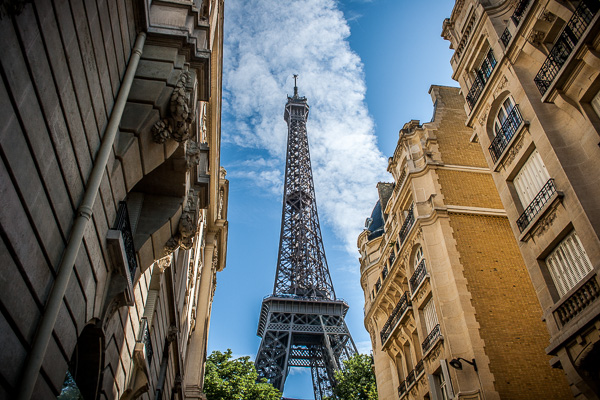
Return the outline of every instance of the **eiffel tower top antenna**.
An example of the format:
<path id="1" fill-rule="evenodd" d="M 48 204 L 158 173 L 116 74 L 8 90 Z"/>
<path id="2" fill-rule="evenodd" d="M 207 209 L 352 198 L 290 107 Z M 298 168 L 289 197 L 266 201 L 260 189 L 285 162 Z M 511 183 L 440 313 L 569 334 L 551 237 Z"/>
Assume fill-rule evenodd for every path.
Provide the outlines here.
<path id="1" fill-rule="evenodd" d="M 293 75 L 294 79 L 294 97 L 298 97 L 298 93 L 297 82 L 298 74 L 295 74 Z"/>

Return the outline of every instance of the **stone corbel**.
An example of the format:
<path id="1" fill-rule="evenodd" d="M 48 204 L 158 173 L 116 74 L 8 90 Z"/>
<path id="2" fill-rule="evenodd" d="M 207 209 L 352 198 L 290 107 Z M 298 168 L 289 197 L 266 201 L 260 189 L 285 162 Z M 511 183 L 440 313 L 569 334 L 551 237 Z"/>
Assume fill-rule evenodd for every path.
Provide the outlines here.
<path id="1" fill-rule="evenodd" d="M 160 145 L 170 138 L 178 142 L 185 142 L 192 136 L 192 125 L 194 118 L 194 104 L 196 103 L 195 94 L 196 78 L 195 74 L 189 71 L 182 71 L 177 81 L 176 86 L 171 96 L 169 107 L 169 115 L 156 122 L 152 128 L 153 140 Z"/>
<path id="2" fill-rule="evenodd" d="M 167 256 L 174 252 L 178 248 L 180 247 L 185 250 L 188 250 L 192 248 L 192 239 L 197 231 L 199 218 L 198 197 L 194 189 L 189 189 L 186 203 L 179 221 L 178 230 L 165 244 L 164 253 Z"/>

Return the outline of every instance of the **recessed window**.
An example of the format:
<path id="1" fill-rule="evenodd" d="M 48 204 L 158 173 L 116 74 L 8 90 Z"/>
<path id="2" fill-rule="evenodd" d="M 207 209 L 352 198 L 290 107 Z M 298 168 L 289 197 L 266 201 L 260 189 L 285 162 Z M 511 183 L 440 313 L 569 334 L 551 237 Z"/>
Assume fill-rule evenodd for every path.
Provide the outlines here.
<path id="1" fill-rule="evenodd" d="M 497 115 L 494 121 L 494 137 L 501 133 L 503 125 L 507 119 L 512 117 L 512 113 L 514 106 L 514 101 L 512 97 L 508 96 L 501 105 Z"/>
<path id="2" fill-rule="evenodd" d="M 423 309 L 423 313 L 425 321 L 426 329 L 428 335 L 438 324 L 437 314 L 436 313 L 434 304 L 433 299 L 430 299 Z"/>
<path id="3" fill-rule="evenodd" d="M 418 246 L 420 247 L 416 250 L 413 265 L 413 271 L 416 271 L 419 265 L 420 264 L 424 257 L 423 252 L 423 250 L 421 246 Z"/>
<path id="4" fill-rule="evenodd" d="M 573 231 L 557 245 L 555 249 L 546 257 L 545 261 L 553 281 L 558 292 L 561 297 L 563 296 L 586 276 L 592 269 L 591 263 L 575 231 Z"/>
<path id="5" fill-rule="evenodd" d="M 515 187 L 519 198 L 524 208 L 526 208 L 537 195 L 550 178 L 549 174 L 544 163 L 543 162 L 539 153 L 536 149 L 527 160 L 513 181 Z"/>

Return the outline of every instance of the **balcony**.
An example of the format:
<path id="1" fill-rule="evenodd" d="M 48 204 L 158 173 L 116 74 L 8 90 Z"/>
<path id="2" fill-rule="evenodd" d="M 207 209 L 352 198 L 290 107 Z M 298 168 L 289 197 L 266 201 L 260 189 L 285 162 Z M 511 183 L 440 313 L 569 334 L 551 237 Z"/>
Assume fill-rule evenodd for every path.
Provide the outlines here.
<path id="1" fill-rule="evenodd" d="M 467 95 L 466 100 L 469 106 L 470 110 L 472 110 L 479 98 L 485 86 L 488 81 L 491 74 L 497 63 L 493 53 L 492 49 L 490 49 L 487 54 L 480 67 L 476 72 L 476 78 Z"/>
<path id="2" fill-rule="evenodd" d="M 600 287 L 594 274 L 593 276 L 584 283 L 559 306 L 554 312 L 556 318 L 558 323 L 563 326 L 573 319 L 597 299 L 600 297 Z"/>
<path id="3" fill-rule="evenodd" d="M 380 333 L 382 345 L 386 342 L 396 325 L 402 318 L 411 306 L 411 302 L 408 297 L 408 292 L 405 292 L 402 296 L 393 310 Z"/>
<path id="4" fill-rule="evenodd" d="M 145 360 L 147 360 L 148 365 L 152 365 L 151 364 L 153 353 L 153 348 L 152 344 L 149 330 L 148 321 L 146 317 L 142 317 L 140 324 L 140 330 L 138 334 L 138 338 L 135 345 L 143 345 L 143 353 Z"/>
<path id="5" fill-rule="evenodd" d="M 398 392 L 399 398 L 402 398 L 412 387 L 418 380 L 424 372 L 424 367 L 423 362 L 421 359 L 416 365 L 414 369 L 408 373 L 406 379 L 402 381 L 398 388 Z"/>
<path id="6" fill-rule="evenodd" d="M 527 228 L 530 223 L 535 217 L 542 209 L 545 204 L 557 193 L 556 188 L 554 184 L 554 181 L 551 177 L 547 182 L 517 220 L 516 222 L 519 229 L 521 233 Z"/>
<path id="7" fill-rule="evenodd" d="M 512 38 L 512 35 L 507 27 L 502 34 L 500 39 L 506 49 L 509 43 Z"/>
<path id="8" fill-rule="evenodd" d="M 438 340 L 441 336 L 440 324 L 437 324 L 431 331 L 423 342 L 422 345 L 422 350 L 424 355 L 429 351 Z"/>
<path id="9" fill-rule="evenodd" d="M 489 152 L 494 163 L 496 163 L 523 122 L 522 116 L 517 105 L 515 105 L 507 116 L 500 129 L 489 147 Z"/>
<path id="10" fill-rule="evenodd" d="M 125 250 L 126 258 L 128 263 L 129 275 L 131 280 L 135 279 L 135 275 L 137 268 L 137 262 L 135 249 L 128 211 L 127 204 L 125 201 L 120 201 L 116 219 L 113 229 L 119 231 L 121 233 Z"/>
<path id="11" fill-rule="evenodd" d="M 542 96 L 546 93 L 577 44 L 590 23 L 600 8 L 600 3 L 596 0 L 582 0 L 560 34 L 549 54 L 538 73 L 534 79 L 536 85 Z"/>
<path id="12" fill-rule="evenodd" d="M 427 275 L 427 271 L 425 265 L 425 260 L 423 259 L 418 265 L 409 282 L 410 283 L 411 293 L 414 295 Z"/>
<path id="13" fill-rule="evenodd" d="M 516 26 L 518 26 L 528 7 L 531 2 L 531 0 L 520 0 L 517 5 L 513 14 L 511 18 Z"/>
<path id="14" fill-rule="evenodd" d="M 406 239 L 415 221 L 414 214 L 414 204 L 412 204 L 409 209 L 406 217 L 400 230 L 399 235 L 399 241 L 400 245 L 402 245 Z"/>

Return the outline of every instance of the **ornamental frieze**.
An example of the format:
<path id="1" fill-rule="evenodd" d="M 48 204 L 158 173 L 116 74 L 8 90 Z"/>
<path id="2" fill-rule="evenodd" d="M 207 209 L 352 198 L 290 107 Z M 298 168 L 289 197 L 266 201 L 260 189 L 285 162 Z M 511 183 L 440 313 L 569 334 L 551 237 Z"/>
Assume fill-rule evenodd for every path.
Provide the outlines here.
<path id="1" fill-rule="evenodd" d="M 168 116 L 156 122 L 152 128 L 153 140 L 160 145 L 170 138 L 178 142 L 184 142 L 192 136 L 191 128 L 194 118 L 194 94 L 195 78 L 190 71 L 183 71 L 180 74 L 170 99 Z"/>

